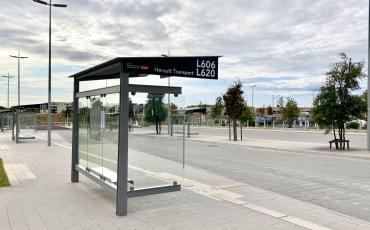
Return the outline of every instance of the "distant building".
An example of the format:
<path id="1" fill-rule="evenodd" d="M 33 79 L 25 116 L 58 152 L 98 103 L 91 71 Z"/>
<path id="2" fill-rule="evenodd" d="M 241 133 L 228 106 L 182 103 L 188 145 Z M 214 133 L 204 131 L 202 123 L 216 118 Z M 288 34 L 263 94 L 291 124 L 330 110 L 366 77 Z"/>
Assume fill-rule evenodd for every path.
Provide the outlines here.
<path id="1" fill-rule="evenodd" d="M 28 104 L 17 106 L 10 107 L 13 109 L 19 109 L 23 110 L 34 109 L 38 111 L 40 112 L 38 113 L 47 113 L 48 111 L 48 103 L 43 103 L 39 104 Z M 73 103 L 71 102 L 51 102 L 51 113 L 60 113 L 68 109 L 68 110 L 72 111 L 73 107 Z"/>

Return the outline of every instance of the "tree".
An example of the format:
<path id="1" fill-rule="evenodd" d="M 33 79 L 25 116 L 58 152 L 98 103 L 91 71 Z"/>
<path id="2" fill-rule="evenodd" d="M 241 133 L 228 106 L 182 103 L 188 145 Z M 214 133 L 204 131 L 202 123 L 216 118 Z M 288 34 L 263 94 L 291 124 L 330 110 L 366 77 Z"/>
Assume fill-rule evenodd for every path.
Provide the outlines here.
<path id="1" fill-rule="evenodd" d="M 243 110 L 242 111 L 241 119 L 244 124 L 246 124 L 248 120 L 253 127 L 254 124 L 254 117 L 252 108 L 247 106 L 244 106 Z"/>
<path id="2" fill-rule="evenodd" d="M 216 99 L 215 105 L 214 106 L 211 111 L 211 115 L 213 119 L 220 119 L 220 115 L 221 116 L 224 109 L 223 98 L 220 96 L 219 95 Z"/>
<path id="3" fill-rule="evenodd" d="M 129 98 L 129 119 L 131 120 L 135 117 L 134 110 L 134 106 L 132 102 L 131 98 Z"/>
<path id="4" fill-rule="evenodd" d="M 166 120 L 167 116 L 167 110 L 164 106 L 163 100 L 164 96 L 163 94 L 151 94 L 149 93 L 147 97 L 147 102 L 144 108 L 145 120 L 146 121 L 155 123 L 156 129 L 156 133 L 159 134 L 161 133 L 161 125 L 160 123 L 165 120 Z"/>
<path id="5" fill-rule="evenodd" d="M 325 128 L 325 134 L 328 134 L 332 129 L 333 131 L 334 139 L 339 141 L 341 149 L 344 143 L 345 137 L 345 123 L 360 117 L 364 113 L 366 112 L 366 102 L 360 96 L 352 94 L 360 88 L 359 81 L 366 76 L 363 72 L 364 62 L 352 62 L 351 58 L 348 58 L 346 54 L 340 54 L 341 61 L 330 65 L 330 69 L 326 74 L 326 78 L 325 85 L 321 87 L 320 92 L 317 96 L 314 102 L 313 115 L 313 119 Z M 336 141 L 336 147 L 338 150 L 338 145 Z M 338 133 L 338 139 L 336 133 L 336 129 Z"/>
<path id="6" fill-rule="evenodd" d="M 273 115 L 273 109 L 270 104 L 267 108 L 267 115 Z"/>
<path id="7" fill-rule="evenodd" d="M 225 114 L 229 116 L 233 121 L 233 127 L 234 141 L 237 141 L 237 125 L 236 123 L 237 119 L 240 119 L 245 103 L 245 101 L 243 95 L 242 84 L 239 79 L 238 81 L 235 81 L 234 85 L 231 86 L 223 96 L 223 98 L 225 105 Z"/>
<path id="8" fill-rule="evenodd" d="M 284 98 L 285 97 L 281 96 L 277 99 L 277 107 L 283 108 L 284 106 Z"/>
<path id="9" fill-rule="evenodd" d="M 297 103 L 293 98 L 289 97 L 288 96 L 287 101 L 285 107 L 283 107 L 283 119 L 288 121 L 289 127 L 290 129 L 292 126 L 293 121 L 298 119 L 300 111 L 299 107 L 298 107 Z"/>
<path id="10" fill-rule="evenodd" d="M 367 106 L 368 102 L 368 92 L 366 89 L 366 92 L 365 90 L 361 96 L 362 100 L 366 103 Z M 366 110 L 361 117 L 363 119 L 367 120 L 367 110 Z"/>
<path id="11" fill-rule="evenodd" d="M 265 114 L 265 108 L 264 107 L 260 107 L 259 109 L 258 107 L 256 111 L 257 115 L 258 116 L 264 116 Z"/>
<path id="12" fill-rule="evenodd" d="M 177 109 L 178 111 L 178 106 L 176 104 L 172 103 L 171 102 L 170 107 L 171 114 L 177 114 L 178 113 Z"/>

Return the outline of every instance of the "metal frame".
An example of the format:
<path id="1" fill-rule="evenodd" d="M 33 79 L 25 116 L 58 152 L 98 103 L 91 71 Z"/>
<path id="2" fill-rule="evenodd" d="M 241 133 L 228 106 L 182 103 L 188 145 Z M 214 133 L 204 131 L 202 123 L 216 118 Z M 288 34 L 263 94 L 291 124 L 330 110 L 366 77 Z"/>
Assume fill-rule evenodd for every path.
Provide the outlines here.
<path id="1" fill-rule="evenodd" d="M 160 186 L 148 187 L 136 189 L 132 187 L 128 188 L 128 183 L 132 183 L 134 182 L 128 179 L 128 122 L 129 106 L 127 102 L 129 101 L 129 93 L 131 92 L 174 94 L 175 96 L 182 93 L 182 88 L 180 87 L 157 86 L 149 85 L 139 85 L 129 84 L 129 78 L 132 77 L 130 73 L 124 73 L 124 66 L 122 61 L 120 64 L 120 72 L 119 76 L 121 85 L 81 92 L 79 92 L 80 81 L 90 80 L 92 79 L 86 79 L 86 76 L 82 76 L 81 79 L 77 76 L 74 77 L 73 104 L 73 115 L 72 150 L 71 177 L 71 182 L 79 182 L 79 173 L 81 173 L 105 188 L 116 193 L 116 216 L 123 216 L 127 215 L 127 203 L 128 198 L 163 193 L 172 192 L 181 190 L 181 185 L 174 181 L 173 184 Z M 88 169 L 82 167 L 78 165 L 79 157 L 79 110 L 78 99 L 80 98 L 98 95 L 112 94 L 113 93 L 120 93 L 120 115 L 118 145 L 117 179 L 117 184 L 113 183 L 109 180 L 105 180 L 102 176 L 95 173 Z M 103 70 L 96 70 L 101 74 L 107 67 L 103 67 Z M 118 67 L 114 63 L 115 68 Z"/>
<path id="2" fill-rule="evenodd" d="M 180 87 L 157 86 L 149 85 L 143 85 L 129 84 L 128 89 L 129 92 L 142 93 L 165 93 L 177 95 L 182 93 L 182 88 Z M 80 92 L 76 92 L 76 96 L 74 97 L 81 98 L 91 96 L 101 95 L 108 94 L 119 93 L 120 91 L 120 85 L 116 86 L 114 86 L 86 91 Z"/>

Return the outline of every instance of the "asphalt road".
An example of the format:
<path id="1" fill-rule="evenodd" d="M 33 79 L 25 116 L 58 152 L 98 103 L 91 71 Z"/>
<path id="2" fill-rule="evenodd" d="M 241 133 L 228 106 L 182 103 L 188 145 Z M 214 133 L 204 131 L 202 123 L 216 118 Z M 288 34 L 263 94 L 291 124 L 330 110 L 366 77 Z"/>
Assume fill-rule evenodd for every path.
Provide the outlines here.
<path id="1" fill-rule="evenodd" d="M 243 138 L 256 138 L 289 141 L 307 142 L 314 143 L 322 143 L 327 144 L 329 140 L 334 139 L 332 133 L 325 135 L 323 130 L 306 131 L 304 127 L 300 130 L 296 129 L 292 129 L 278 130 L 258 128 L 259 129 L 249 129 L 243 128 Z M 228 128 L 216 127 L 211 128 L 205 127 L 191 127 L 190 133 L 196 133 L 202 135 L 207 135 L 224 136 L 228 138 L 229 132 Z M 350 140 L 350 146 L 357 147 L 366 148 L 366 133 L 362 132 L 354 133 L 349 130 L 346 135 L 346 139 Z M 163 133 L 167 133 L 167 125 L 161 129 Z M 143 129 L 153 130 L 153 127 L 147 127 Z M 240 138 L 240 130 L 238 127 L 238 138 Z M 176 129 L 182 130 L 180 126 Z"/>
<path id="2" fill-rule="evenodd" d="M 370 222 L 370 161 L 366 160 L 348 159 L 271 150 L 264 150 L 232 145 L 219 145 L 187 141 L 186 146 L 186 165 L 202 169 L 240 182 L 245 183 L 317 205 L 334 211 L 365 220 Z M 181 149 L 179 139 L 173 138 L 166 138 L 144 135 L 130 136 L 130 148 L 178 162 L 182 161 Z M 255 137 L 274 138 L 286 140 L 290 138 L 303 138 L 310 142 L 322 142 L 322 134 L 308 133 L 299 133 L 255 131 L 248 134 Z M 71 132 L 57 131 L 68 140 L 71 141 Z M 361 143 L 361 139 L 366 137 L 362 135 L 354 135 L 354 138 L 359 138 L 356 143 Z M 217 135 L 225 130 L 212 130 L 212 134 Z"/>

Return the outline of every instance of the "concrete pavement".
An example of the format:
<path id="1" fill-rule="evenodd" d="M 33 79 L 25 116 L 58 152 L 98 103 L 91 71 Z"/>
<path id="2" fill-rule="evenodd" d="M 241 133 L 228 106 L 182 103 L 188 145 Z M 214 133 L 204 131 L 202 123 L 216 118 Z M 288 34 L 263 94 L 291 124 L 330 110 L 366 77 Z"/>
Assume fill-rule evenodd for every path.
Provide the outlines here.
<path id="1" fill-rule="evenodd" d="M 9 188 L 1 188 L 1 196 L 0 229 L 190 229 L 345 229 L 370 229 L 369 223 L 304 202 L 262 189 L 197 168 L 188 167 L 179 176 L 164 168 L 157 172 L 152 164 L 174 165 L 173 161 L 157 157 L 147 153 L 135 151 L 135 155 L 146 161 L 135 160 L 136 165 L 131 165 L 131 169 L 139 173 L 143 172 L 141 167 L 151 171 L 151 175 L 161 180 L 176 177 L 182 182 L 183 188 L 182 192 L 129 199 L 129 216 L 122 218 L 115 217 L 114 212 L 115 197 L 81 175 L 81 183 L 73 184 L 69 182 L 70 162 L 70 144 L 57 134 L 52 135 L 56 143 L 49 149 L 43 139 L 44 133 L 38 133 L 39 138 L 34 141 L 26 141 L 18 145 L 11 142 L 8 134 L 0 134 L 0 156 L 4 159 L 6 168 L 13 186 Z"/>

